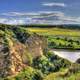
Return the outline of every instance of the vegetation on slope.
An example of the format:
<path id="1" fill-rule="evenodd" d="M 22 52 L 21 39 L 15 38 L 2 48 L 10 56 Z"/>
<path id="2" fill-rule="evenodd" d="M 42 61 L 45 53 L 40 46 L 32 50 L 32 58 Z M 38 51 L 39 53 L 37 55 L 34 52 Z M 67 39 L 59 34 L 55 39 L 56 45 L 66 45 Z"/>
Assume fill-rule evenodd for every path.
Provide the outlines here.
<path id="1" fill-rule="evenodd" d="M 59 37 L 50 36 L 46 37 L 48 38 L 48 44 L 49 48 L 63 49 L 72 49 L 77 50 L 75 49 L 80 49 L 80 39 L 79 41 L 80 38 L 68 37 Z"/>
<path id="2" fill-rule="evenodd" d="M 28 47 L 30 46 L 26 46 L 26 39 L 27 41 L 29 37 L 33 35 L 33 32 L 37 33 L 38 35 L 42 35 L 46 37 L 48 40 L 48 47 L 53 48 L 65 48 L 67 47 L 66 44 L 70 44 L 67 46 L 71 45 L 71 48 L 76 48 L 80 46 L 79 38 L 74 38 L 75 36 L 79 37 L 80 35 L 78 30 L 68 30 L 69 31 L 68 33 L 65 28 L 65 30 L 65 32 L 61 33 L 64 29 L 52 29 L 52 33 L 51 30 L 48 30 L 49 28 L 41 30 L 39 33 L 35 31 L 32 29 L 34 31 L 30 32 L 28 30 L 32 31 L 31 30 L 25 27 L 18 26 L 2 25 L 0 27 L 0 41 L 1 47 L 0 52 L 1 50 L 0 60 L 0 64 L 2 59 L 3 60 L 4 66 L 0 67 L 0 72 L 5 74 L 10 71 L 10 67 L 12 67 L 9 63 L 13 63 L 14 64 L 13 69 L 14 71 L 14 67 L 15 65 L 15 69 L 19 71 L 19 73 L 13 76 L 5 77 L 9 75 L 6 75 L 0 74 L 0 77 L 4 77 L 2 78 L 0 78 L 0 80 L 61 80 L 79 80 L 80 78 L 80 65 L 76 63 L 72 63 L 67 60 L 64 59 L 47 50 L 46 50 L 43 52 L 44 54 L 38 57 L 34 58 L 33 57 L 28 50 Z M 69 36 L 67 35 L 71 36 L 67 38 L 63 36 Z M 22 60 L 20 55 L 25 56 L 22 58 Z M 23 65 L 23 60 L 25 64 L 27 64 L 28 65 Z M 29 40 L 33 39 L 34 36 L 29 39 Z M 56 38 L 55 34 L 59 35 Z M 34 38 L 34 40 L 39 40 L 39 38 L 37 39 Z M 13 60 L 12 61 L 12 56 L 15 59 Z M 24 61 L 27 59 L 28 59 L 28 62 Z M 69 34 L 70 32 L 74 33 L 73 34 Z M 7 63 L 6 61 L 9 60 L 9 62 Z M 39 43 L 35 43 L 34 45 L 37 44 Z M 17 55 L 17 59 L 15 58 Z M 31 47 L 30 50 L 32 50 Z M 1 55 L 4 54 L 4 56 Z M 8 59 L 9 57 L 10 59 L 10 60 Z M 35 56 L 34 53 L 33 55 Z M 60 30 L 60 32 L 58 31 Z M 40 40 L 39 42 L 41 42 Z M 13 55 L 14 53 L 14 57 Z M 20 68 L 20 72 L 19 70 Z M 40 31 L 40 28 L 39 29 Z M 40 48 L 41 50 L 41 47 Z M 11 53 L 13 54 L 10 54 Z M 22 55 L 23 54 L 25 55 Z M 25 68 L 22 68 L 23 67 Z"/>
<path id="3" fill-rule="evenodd" d="M 28 50 L 25 45 L 21 43 L 14 32 L 13 27 L 10 26 L 7 26 L 3 25 L 5 26 L 0 26 L 0 77 L 5 77 L 9 75 L 11 75 L 15 73 L 15 75 L 17 71 L 18 72 L 23 69 L 24 63 L 23 65 L 23 60 L 25 57 L 23 55 L 24 53 L 26 56 L 27 61 L 31 62 L 30 61 L 30 56 L 29 58 L 30 54 L 29 55 Z M 19 27 L 18 29 L 19 31 L 16 31 L 20 33 L 19 35 L 20 37 L 21 35 L 25 36 L 21 33 L 24 32 L 27 36 L 29 34 L 30 36 L 30 33 L 28 33 L 22 29 L 21 28 L 22 32 L 20 32 L 20 29 Z M 22 55 L 24 58 L 22 60 Z M 17 29 L 17 27 L 14 27 L 15 28 Z M 20 41 L 22 39 L 21 37 Z"/>
<path id="4" fill-rule="evenodd" d="M 64 80 L 75 80 L 79 79 L 80 71 L 80 65 L 78 64 L 73 64 L 66 60 L 61 58 L 56 55 L 55 55 L 51 52 L 47 52 L 49 53 L 45 54 L 41 57 L 34 59 L 32 65 L 30 66 L 28 66 L 17 75 L 13 77 L 9 77 L 5 79 L 10 80 L 61 80 L 59 79 Z"/>

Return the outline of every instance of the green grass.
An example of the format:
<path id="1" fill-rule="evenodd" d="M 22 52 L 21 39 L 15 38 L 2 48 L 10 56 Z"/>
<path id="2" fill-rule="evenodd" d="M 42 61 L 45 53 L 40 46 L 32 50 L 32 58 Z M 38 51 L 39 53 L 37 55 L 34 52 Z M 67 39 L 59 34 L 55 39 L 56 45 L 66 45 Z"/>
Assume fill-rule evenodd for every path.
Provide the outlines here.
<path id="1" fill-rule="evenodd" d="M 48 41 L 48 47 L 50 48 L 63 49 L 80 49 L 80 38 L 79 40 L 76 36 L 76 38 L 74 38 L 70 37 L 72 38 L 66 37 L 59 37 L 49 36 L 47 37 Z"/>
<path id="2" fill-rule="evenodd" d="M 48 35 L 61 36 L 67 36 L 80 37 L 80 30 L 75 30 L 67 29 L 55 28 L 28 28 L 26 29 L 32 32 L 37 33 L 41 35 Z"/>
<path id="3" fill-rule="evenodd" d="M 61 77 L 57 75 L 64 74 L 64 72 L 62 73 L 58 72 L 56 73 L 52 73 L 45 78 L 44 80 L 50 80 L 48 79 L 53 80 L 80 80 L 80 73 L 72 74 L 71 76 L 67 77 Z"/>
<path id="4" fill-rule="evenodd" d="M 76 64 L 72 66 L 76 66 L 74 67 L 73 68 L 73 72 L 69 72 L 71 71 L 67 68 L 63 69 L 58 72 L 52 73 L 48 75 L 43 79 L 46 80 L 50 80 L 48 79 L 53 80 L 80 80 L 80 71 L 78 70 L 76 68 L 77 68 L 77 64 Z M 75 73 L 74 71 L 76 69 L 76 71 Z M 66 75 L 66 73 L 67 73 L 67 74 Z"/>
<path id="5" fill-rule="evenodd" d="M 67 29 L 57 28 L 37 28 L 33 27 L 35 28 L 27 28 L 27 30 L 32 31 L 30 32 L 36 33 L 40 35 L 47 36 L 48 42 L 48 47 L 50 48 L 63 49 L 80 49 L 80 30 Z"/>

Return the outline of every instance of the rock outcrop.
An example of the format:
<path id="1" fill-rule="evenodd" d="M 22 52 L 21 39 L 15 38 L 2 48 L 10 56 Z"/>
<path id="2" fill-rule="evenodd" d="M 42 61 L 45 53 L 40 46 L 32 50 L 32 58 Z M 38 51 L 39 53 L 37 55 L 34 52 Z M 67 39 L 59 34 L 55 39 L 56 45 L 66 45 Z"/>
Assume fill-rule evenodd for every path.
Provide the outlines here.
<path id="1" fill-rule="evenodd" d="M 30 53 L 31 53 L 33 58 L 35 58 L 39 56 L 43 55 L 43 50 L 47 48 L 47 40 L 43 37 L 36 34 L 35 34 L 31 36 L 26 40 L 26 44 Z"/>
<path id="2" fill-rule="evenodd" d="M 78 59 L 77 59 L 76 63 L 79 63 L 80 65 L 80 58 Z"/>
<path id="3" fill-rule="evenodd" d="M 3 30 L 1 30 L 3 33 L 0 33 L 0 35 L 1 37 L 0 37 L 0 77 L 6 77 L 6 76 L 13 75 L 21 71 L 22 69 L 25 68 L 25 66 L 30 65 L 30 63 L 32 59 L 40 56 L 43 55 L 43 51 L 44 49 L 47 48 L 47 42 L 45 38 L 36 34 L 31 34 L 31 35 L 29 35 L 28 37 L 26 36 L 28 33 L 27 32 L 24 32 L 24 30 L 22 31 L 18 29 L 16 29 L 19 30 L 19 31 L 16 32 L 19 32 L 18 35 L 17 34 L 15 34 L 14 30 L 11 28 L 9 29 L 7 28 L 5 29 L 3 28 Z M 26 38 L 23 38 L 25 36 Z M 19 31 L 21 31 L 20 33 Z M 20 37 L 18 37 L 19 35 Z M 21 39 L 21 41 L 19 39 Z M 21 41 L 23 41 L 22 43 Z M 22 37 L 22 38 L 19 38 Z M 23 39 L 25 39 L 23 40 Z M 24 35 L 25 34 L 25 35 Z M 21 36 L 20 35 L 21 35 Z"/>

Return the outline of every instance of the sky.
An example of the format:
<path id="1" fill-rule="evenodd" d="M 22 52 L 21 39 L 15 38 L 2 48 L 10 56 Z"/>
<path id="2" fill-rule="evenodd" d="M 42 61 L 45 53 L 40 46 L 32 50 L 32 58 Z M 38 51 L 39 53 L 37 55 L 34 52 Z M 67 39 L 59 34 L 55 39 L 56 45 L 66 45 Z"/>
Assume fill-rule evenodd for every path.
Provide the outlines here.
<path id="1" fill-rule="evenodd" d="M 0 23 L 11 24 L 53 24 L 51 25 L 56 24 L 80 24 L 80 0 L 0 0 Z"/>

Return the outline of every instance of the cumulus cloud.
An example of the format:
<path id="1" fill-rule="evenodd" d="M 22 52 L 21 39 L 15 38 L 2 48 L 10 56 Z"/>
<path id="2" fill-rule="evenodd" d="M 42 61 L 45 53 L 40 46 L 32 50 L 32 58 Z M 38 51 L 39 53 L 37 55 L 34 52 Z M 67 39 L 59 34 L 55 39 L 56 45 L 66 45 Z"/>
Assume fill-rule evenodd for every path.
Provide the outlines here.
<path id="1" fill-rule="evenodd" d="M 59 3 L 55 2 L 57 3 L 53 2 L 52 3 L 50 2 L 45 2 L 41 4 L 44 6 L 52 7 L 55 6 L 62 7 L 66 7 L 66 4 L 62 3 Z"/>

